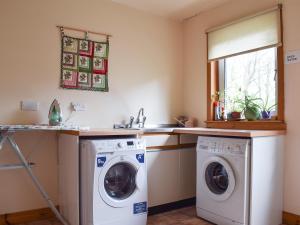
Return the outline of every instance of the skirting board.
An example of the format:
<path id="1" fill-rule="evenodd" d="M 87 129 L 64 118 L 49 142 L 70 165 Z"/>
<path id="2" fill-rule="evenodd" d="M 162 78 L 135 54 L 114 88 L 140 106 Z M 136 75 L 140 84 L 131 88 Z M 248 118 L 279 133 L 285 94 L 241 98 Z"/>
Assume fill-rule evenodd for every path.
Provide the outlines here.
<path id="1" fill-rule="evenodd" d="M 283 212 L 283 224 L 288 225 L 300 225 L 300 215 L 293 214 L 288 212 Z"/>
<path id="2" fill-rule="evenodd" d="M 189 206 L 192 206 L 196 204 L 196 198 L 194 197 L 195 198 L 186 199 L 175 202 L 168 203 L 163 205 L 156 206 L 148 208 L 148 215 L 153 215 L 169 211 L 173 210 L 178 209 Z"/>
<path id="3" fill-rule="evenodd" d="M 0 215 L 0 225 L 11 225 L 27 223 L 36 221 L 41 220 L 45 220 L 49 219 L 54 218 L 54 215 L 50 208 L 40 208 L 42 209 L 38 209 L 32 210 L 19 212 Z"/>
<path id="4" fill-rule="evenodd" d="M 13 213 L 2 215 L 0 215 L 0 225 L 12 225 L 32 222 L 40 220 L 54 219 L 54 215 L 50 209 L 51 208 L 41 208 L 43 209 L 38 209 L 20 212 Z M 300 215 L 296 215 L 291 213 L 285 212 L 283 212 L 283 224 L 288 225 L 300 225 Z M 160 212 L 167 211 L 173 208 L 174 209 L 179 207 L 179 205 L 175 203 L 172 204 L 167 204 L 163 206 L 161 206 L 149 208 L 149 214 L 155 214 Z M 188 199 L 190 200 L 185 200 L 186 206 L 189 205 L 193 205 L 194 203 L 194 199 Z"/>

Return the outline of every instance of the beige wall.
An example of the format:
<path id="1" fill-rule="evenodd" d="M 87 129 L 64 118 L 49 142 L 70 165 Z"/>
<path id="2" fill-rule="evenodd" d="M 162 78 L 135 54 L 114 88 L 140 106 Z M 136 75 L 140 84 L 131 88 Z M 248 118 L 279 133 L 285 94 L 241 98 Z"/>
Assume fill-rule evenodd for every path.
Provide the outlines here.
<path id="1" fill-rule="evenodd" d="M 248 0 L 236 0 L 223 6 L 202 14 L 189 20 L 184 22 L 184 89 L 184 106 L 185 114 L 196 117 L 203 123 L 206 118 L 206 42 L 205 30 L 212 27 L 223 24 L 246 15 L 266 9 L 275 5 L 279 1 L 273 0 L 262 0 L 258 1 Z M 295 97 L 300 95 L 300 91 L 299 87 L 300 81 L 299 73 L 300 69 L 300 64 L 285 65 L 285 87 L 286 93 L 285 98 L 286 116 L 286 120 L 288 124 L 288 132 L 286 140 L 285 159 L 285 181 L 284 204 L 284 209 L 289 212 L 295 213 L 300 215 L 300 199 L 299 195 L 300 185 L 299 177 L 300 165 L 299 163 L 300 155 L 299 149 L 300 141 L 298 132 L 300 124 L 298 116 L 300 108 Z M 284 0 L 283 5 L 284 39 L 284 51 L 300 49 L 300 37 L 299 22 L 300 0 Z"/>
<path id="2" fill-rule="evenodd" d="M 57 0 L 51 1 L 29 0 L 24 1 L 10 0 L 1 1 L 1 34 L 0 38 L 1 48 L 1 79 L 0 88 L 1 100 L 0 123 L 26 123 L 31 122 L 46 123 L 49 106 L 52 100 L 56 98 L 61 102 L 65 117 L 69 115 L 70 102 L 75 101 L 86 103 L 88 110 L 74 115 L 72 122 L 95 127 L 111 127 L 113 123 L 126 119 L 131 115 L 136 116 L 139 107 L 144 107 L 149 123 L 155 123 L 172 121 L 171 118 L 181 113 L 182 105 L 181 91 L 182 87 L 181 77 L 182 71 L 182 28 L 181 24 L 147 14 L 106 0 L 90 0 L 86 1 L 72 0 Z M 93 30 L 112 34 L 109 61 L 109 75 L 110 93 L 69 90 L 59 89 L 60 65 L 60 34 L 55 25 L 63 25 Z M 40 102 L 41 110 L 37 113 L 19 111 L 21 99 L 32 99 Z M 100 38 L 95 36 L 90 38 Z"/>
<path id="3" fill-rule="evenodd" d="M 1 71 L 0 92 L 0 124 L 9 123 L 47 123 L 47 115 L 50 104 L 55 97 L 62 103 L 65 118 L 70 114 L 70 102 L 75 101 L 87 104 L 87 111 L 74 114 L 69 122 L 95 127 L 112 127 L 113 123 L 128 119 L 130 115 L 136 116 L 139 107 L 144 107 L 148 123 L 160 123 L 173 122 L 172 118 L 182 113 L 183 109 L 182 100 L 182 27 L 180 23 L 171 21 L 104 0 L 53 0 L 49 1 L 33 0 L 20 1 L 14 0 L 2 0 L 0 10 L 0 47 L 1 51 L 0 62 Z M 112 34 L 109 61 L 109 76 L 110 92 L 106 93 L 70 90 L 63 90 L 59 88 L 60 67 L 60 34 L 55 25 L 64 25 L 108 33 Z M 38 163 L 34 170 L 53 198 L 57 201 L 57 142 L 54 134 L 35 133 L 31 135 L 19 135 L 17 139 L 28 155 L 31 150 L 37 151 L 32 155 L 34 161 Z M 46 206 L 33 187 L 24 171 L 0 171 L 1 186 L 0 191 L 0 214 L 42 207 Z M 40 102 L 40 112 L 20 112 L 20 101 L 24 99 L 31 99 Z M 12 161 L 16 161 L 15 157 L 5 148 L 0 154 L 0 163 Z M 100 37 L 90 36 L 95 39 Z"/>
<path id="4" fill-rule="evenodd" d="M 300 128 L 299 113 L 300 109 L 297 98 L 300 94 L 299 83 L 300 85 L 300 63 L 296 64 L 285 65 L 285 95 L 286 119 L 288 126 L 288 132 L 286 137 L 285 172 L 285 201 L 284 210 L 300 215 L 300 198 L 299 194 L 300 188 L 300 181 L 299 177 L 300 165 L 299 161 L 300 159 L 300 153 L 299 149 L 300 143 L 300 139 L 299 126 Z M 296 50 L 300 50 L 300 32 L 299 28 L 300 26 L 300 0 L 285 0 L 283 12 L 284 18 L 284 38 L 285 51 Z"/>

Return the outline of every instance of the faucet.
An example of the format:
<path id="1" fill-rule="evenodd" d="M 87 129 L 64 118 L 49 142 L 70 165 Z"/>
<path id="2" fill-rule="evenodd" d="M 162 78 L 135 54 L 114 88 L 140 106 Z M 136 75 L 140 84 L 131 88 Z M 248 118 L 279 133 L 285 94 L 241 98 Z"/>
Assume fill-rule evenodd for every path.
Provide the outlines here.
<path id="1" fill-rule="evenodd" d="M 122 125 L 122 128 L 144 128 L 144 125 L 146 120 L 146 116 L 144 116 L 144 108 L 140 108 L 136 120 L 133 119 L 136 119 L 132 116 L 130 116 L 130 118 L 129 123 L 128 123 L 124 125 Z M 115 123 L 114 128 L 120 128 L 120 126 L 116 124 Z"/>
<path id="2" fill-rule="evenodd" d="M 134 117 L 132 116 L 130 116 L 130 121 L 128 125 L 127 123 L 127 128 L 132 128 L 133 127 Z"/>
<path id="3" fill-rule="evenodd" d="M 144 108 L 140 108 L 138 114 L 137 118 L 136 119 L 135 124 L 139 125 L 138 126 L 138 128 L 143 128 L 146 120 L 146 117 L 144 115 Z"/>
<path id="4" fill-rule="evenodd" d="M 137 118 L 136 119 L 136 124 L 140 124 L 141 120 L 141 118 L 139 117 L 143 116 L 144 118 L 144 108 L 140 108 L 138 114 Z"/>

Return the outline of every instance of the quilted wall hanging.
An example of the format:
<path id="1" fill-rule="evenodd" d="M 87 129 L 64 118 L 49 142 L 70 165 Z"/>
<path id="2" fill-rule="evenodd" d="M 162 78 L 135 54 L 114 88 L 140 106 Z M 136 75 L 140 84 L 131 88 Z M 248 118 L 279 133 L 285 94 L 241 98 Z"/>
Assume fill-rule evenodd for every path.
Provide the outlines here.
<path id="1" fill-rule="evenodd" d="M 87 33 L 85 30 L 85 39 L 83 39 L 67 36 L 64 34 L 62 26 L 61 28 L 60 26 L 62 35 L 61 36 L 61 80 L 60 87 L 67 89 L 75 89 L 82 90 L 99 91 L 108 92 L 108 69 L 109 35 L 106 35 L 107 37 L 106 41 L 101 42 L 97 41 L 93 41 L 88 39 Z M 83 30 L 73 29 L 71 30 L 81 31 Z"/>

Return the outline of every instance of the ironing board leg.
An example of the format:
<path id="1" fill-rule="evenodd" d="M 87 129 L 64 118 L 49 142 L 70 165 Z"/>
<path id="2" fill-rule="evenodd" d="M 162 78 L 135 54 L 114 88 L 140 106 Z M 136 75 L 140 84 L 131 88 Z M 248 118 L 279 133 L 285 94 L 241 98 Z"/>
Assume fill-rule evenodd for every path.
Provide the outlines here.
<path id="1" fill-rule="evenodd" d="M 57 218 L 61 221 L 63 225 L 68 225 L 68 224 L 59 212 L 50 198 L 46 192 L 43 188 L 38 180 L 35 175 L 34 175 L 29 163 L 28 163 L 26 159 L 19 148 L 14 139 L 11 135 L 7 137 L 7 138 L 13 149 L 19 158 L 22 163 L 23 163 L 24 167 L 32 180 L 34 183 L 34 184 L 43 197 L 47 202 L 49 206 Z"/>
<path id="2" fill-rule="evenodd" d="M 1 132 L 0 134 L 0 151 L 2 149 L 3 145 L 5 142 L 7 138 L 8 137 L 4 135 L 3 136 Z"/>

